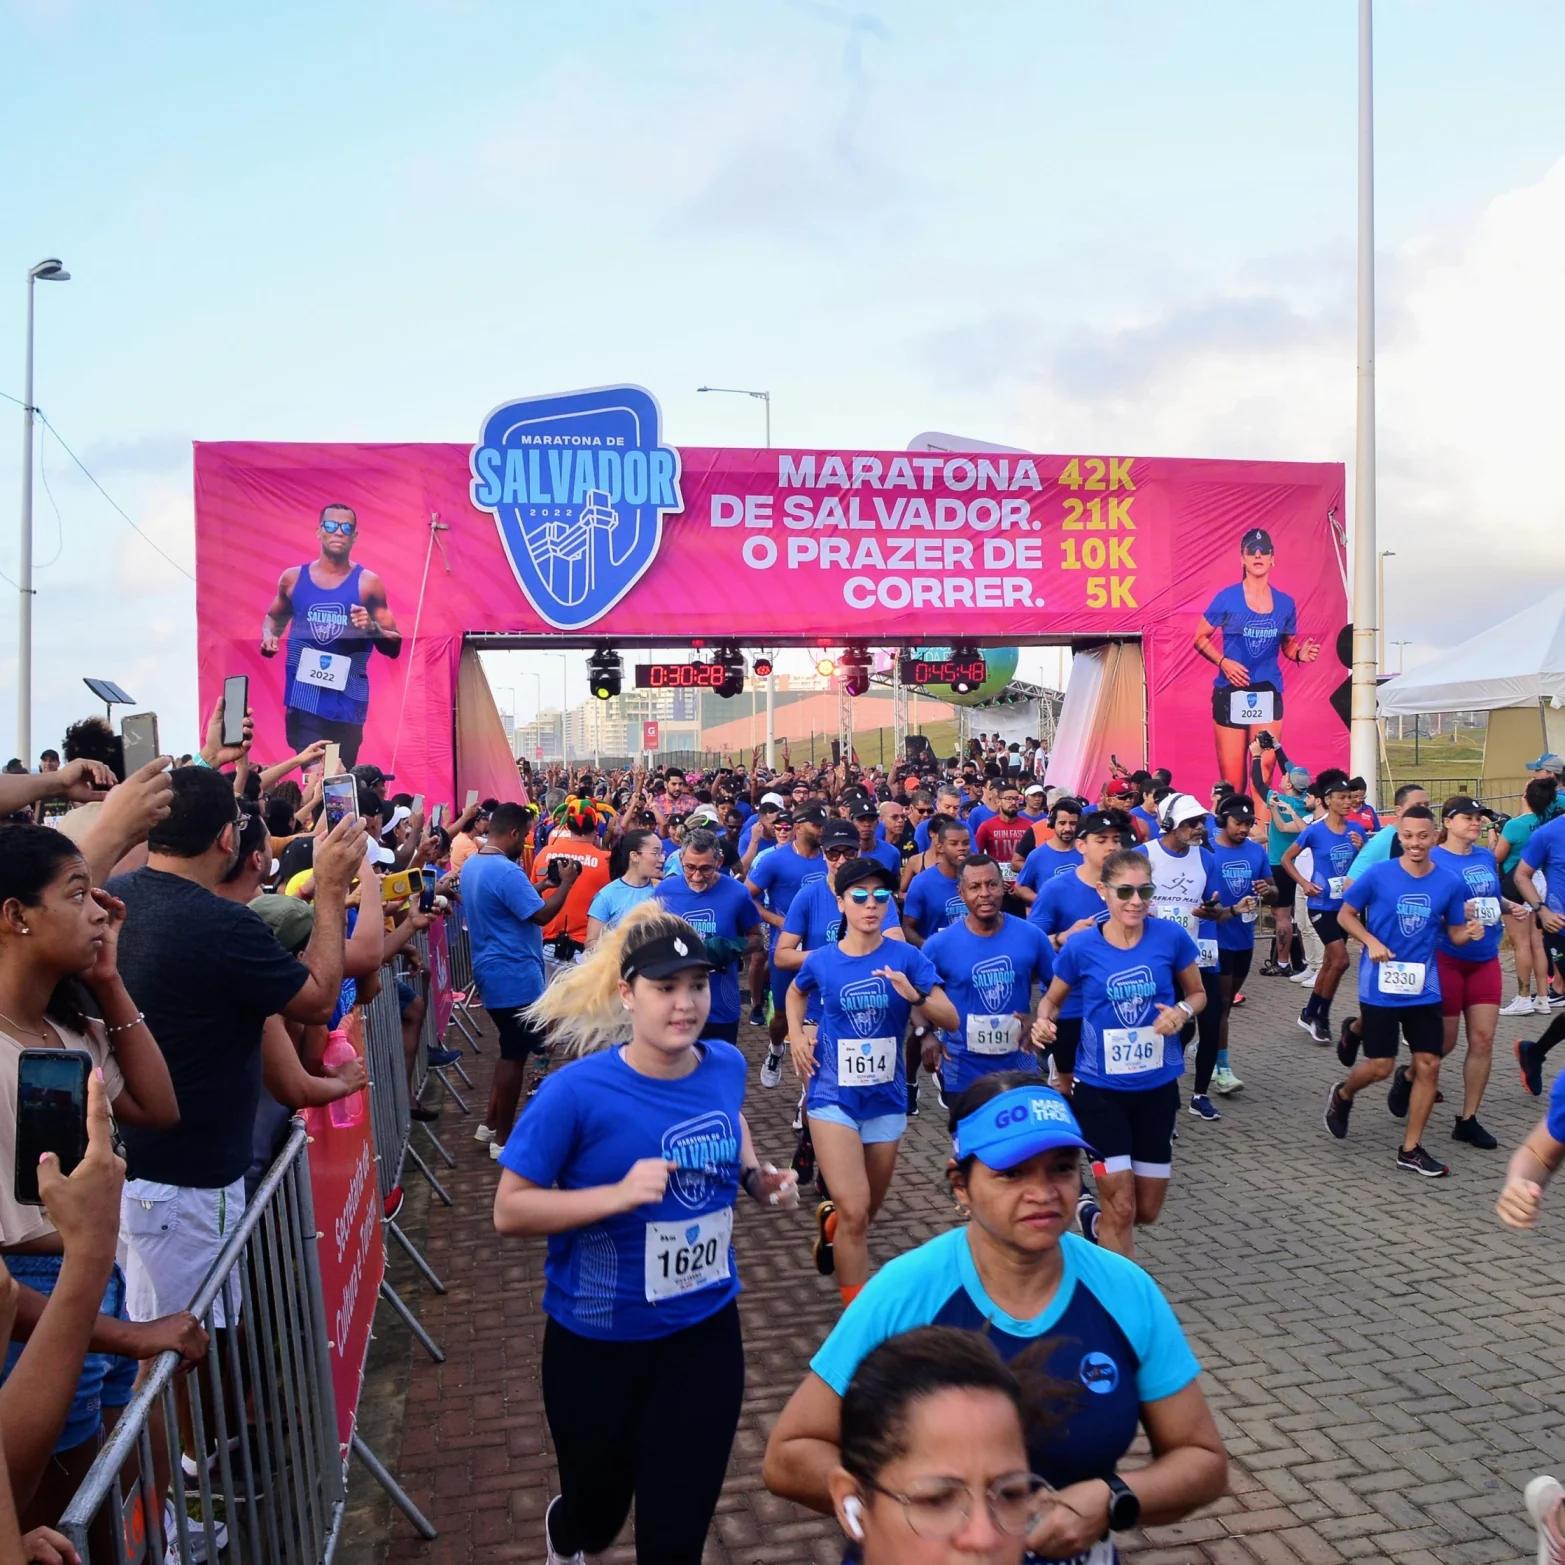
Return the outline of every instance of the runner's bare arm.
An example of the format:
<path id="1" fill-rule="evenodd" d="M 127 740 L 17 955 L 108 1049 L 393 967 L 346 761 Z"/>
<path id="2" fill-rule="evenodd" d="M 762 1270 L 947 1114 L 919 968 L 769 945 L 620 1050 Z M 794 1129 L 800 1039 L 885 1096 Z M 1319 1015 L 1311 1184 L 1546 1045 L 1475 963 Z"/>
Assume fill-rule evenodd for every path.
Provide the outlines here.
<path id="1" fill-rule="evenodd" d="M 291 567 L 283 572 L 279 580 L 277 593 L 263 620 L 261 639 L 261 650 L 264 656 L 274 656 L 278 650 L 280 638 L 285 632 L 292 618 L 292 594 L 298 579 L 299 567 Z"/>
<path id="2" fill-rule="evenodd" d="M 352 621 L 356 628 L 366 633 L 375 649 L 393 659 L 399 656 L 402 638 L 394 617 L 388 605 L 385 587 L 378 575 L 366 569 L 360 576 L 360 589 L 361 604 L 351 611 Z"/>

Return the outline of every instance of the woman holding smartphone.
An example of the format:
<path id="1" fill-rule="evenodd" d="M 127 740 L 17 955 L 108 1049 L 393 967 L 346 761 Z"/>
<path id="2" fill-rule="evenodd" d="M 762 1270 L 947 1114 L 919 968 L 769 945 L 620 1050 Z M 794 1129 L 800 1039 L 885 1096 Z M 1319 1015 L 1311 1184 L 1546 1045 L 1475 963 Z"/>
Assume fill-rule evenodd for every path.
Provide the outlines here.
<path id="1" fill-rule="evenodd" d="M 610 1547 L 635 1502 L 639 1557 L 683 1565 L 698 1565 L 725 1474 L 743 1397 L 744 1363 L 731 1239 L 737 1195 L 742 1191 L 771 1210 L 797 1207 L 796 1176 L 758 1163 L 742 1111 L 747 1066 L 736 1047 L 706 1035 L 712 963 L 692 926 L 650 902 L 634 908 L 577 963 L 566 968 L 526 1013 L 568 1052 L 582 1056 L 550 1074 L 505 1142 L 493 1219 L 501 1235 L 546 1236 L 542 1387 L 562 1483 L 544 1518 L 549 1565 L 573 1565 Z"/>
<path id="2" fill-rule="evenodd" d="M 32 1502 L 18 1494 L 26 1526 L 56 1521 L 96 1454 L 103 1427 L 111 1428 L 130 1395 L 138 1361 L 172 1349 L 195 1361 L 206 1352 L 206 1333 L 186 1312 L 138 1325 L 126 1316 L 124 1275 L 114 1263 L 105 1286 L 101 1274 L 85 1280 L 66 1257 L 60 1235 L 41 1205 L 18 1202 L 14 1185 L 19 1067 L 23 1051 L 74 1050 L 88 1055 L 118 1121 L 158 1130 L 176 1125 L 180 1112 L 165 1061 L 117 971 L 117 945 L 125 906 L 91 883 L 89 872 L 73 843 L 57 830 L 27 825 L 0 825 L 0 1244 L 6 1268 L 19 1286 L 16 1331 L 4 1367 L 12 1395 L 4 1398 L 8 1467 L 28 1460 L 27 1442 L 47 1435 L 39 1460 L 54 1452 Z M 24 1416 L 12 1417 L 12 1403 L 21 1403 Z M 21 1364 L 23 1339 L 33 1348 Z M 102 1020 L 87 1015 L 89 999 Z"/>

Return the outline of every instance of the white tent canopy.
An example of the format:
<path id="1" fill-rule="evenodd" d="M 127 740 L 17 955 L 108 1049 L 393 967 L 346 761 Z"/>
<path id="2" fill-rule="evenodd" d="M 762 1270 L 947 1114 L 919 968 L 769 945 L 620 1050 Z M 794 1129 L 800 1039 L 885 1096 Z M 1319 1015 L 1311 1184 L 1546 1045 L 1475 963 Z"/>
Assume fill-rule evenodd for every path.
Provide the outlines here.
<path id="1" fill-rule="evenodd" d="M 1547 703 L 1565 709 L 1565 593 L 1555 592 L 1416 670 L 1385 683 L 1377 693 L 1380 716 L 1394 716 L 1534 707 Z"/>

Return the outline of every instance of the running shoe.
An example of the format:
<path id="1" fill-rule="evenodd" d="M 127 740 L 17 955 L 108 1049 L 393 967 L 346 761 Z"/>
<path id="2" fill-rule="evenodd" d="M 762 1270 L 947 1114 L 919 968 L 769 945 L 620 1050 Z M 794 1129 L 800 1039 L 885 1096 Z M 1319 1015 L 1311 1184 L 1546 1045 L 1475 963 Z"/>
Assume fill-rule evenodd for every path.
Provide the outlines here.
<path id="1" fill-rule="evenodd" d="M 943 1081 L 941 1073 L 937 1071 L 932 1076 L 936 1100 L 939 1108 L 943 1112 L 948 1112 L 948 1106 L 943 1087 Z"/>
<path id="2" fill-rule="evenodd" d="M 1338 1140 L 1346 1139 L 1353 1100 L 1341 1097 L 1340 1090 L 1343 1083 L 1339 1082 L 1333 1085 L 1328 1095 L 1328 1102 L 1324 1117 L 1324 1123 L 1329 1132 Z"/>
<path id="3" fill-rule="evenodd" d="M 430 1068 L 435 1069 L 447 1068 L 457 1063 L 462 1057 L 461 1049 L 432 1048 L 427 1051 L 427 1062 Z"/>
<path id="4" fill-rule="evenodd" d="M 209 1554 L 201 1496 L 198 1487 L 187 1487 L 184 1503 L 189 1544 L 189 1554 L 181 1554 L 172 1493 L 164 1502 L 163 1519 L 165 1538 L 165 1565 L 203 1565 L 227 1548 L 228 1537 L 226 1518 L 226 1501 L 220 1489 L 214 1486 L 213 1496 L 212 1539 L 215 1549 Z"/>
<path id="5" fill-rule="evenodd" d="M 1537 1530 L 1537 1565 L 1565 1565 L 1565 1546 L 1552 1523 L 1559 1515 L 1560 1507 L 1565 1498 L 1565 1488 L 1552 1475 L 1539 1475 L 1530 1480 L 1523 1491 L 1527 1511 Z"/>
<path id="6" fill-rule="evenodd" d="M 1258 969 L 1260 976 L 1273 977 L 1281 976 L 1286 977 L 1291 976 L 1291 969 L 1279 966 L 1273 959 L 1267 959 Z"/>
<path id="7" fill-rule="evenodd" d="M 486 1125 L 480 1124 L 475 1131 L 473 1139 L 477 1142 L 485 1144 L 492 1142 L 495 1135 L 494 1130 Z"/>
<path id="8" fill-rule="evenodd" d="M 817 1205 L 815 1213 L 817 1236 L 812 1247 L 812 1254 L 817 1272 L 824 1277 L 834 1275 L 835 1266 L 833 1248 L 833 1241 L 836 1229 L 836 1208 L 833 1202 L 825 1200 Z"/>
<path id="9" fill-rule="evenodd" d="M 1527 1015 L 1534 1014 L 1534 1001 L 1530 995 L 1521 994 L 1500 1009 L 1500 1015 L 1506 1016 Z"/>
<path id="10" fill-rule="evenodd" d="M 1318 1017 L 1311 1016 L 1302 1010 L 1297 1020 L 1297 1025 L 1309 1035 L 1314 1043 L 1325 1046 L 1331 1042 L 1326 1026 Z"/>
<path id="11" fill-rule="evenodd" d="M 800 1093 L 791 1127 L 794 1132 L 801 1132 L 804 1128 L 804 1118 L 807 1088 Z"/>
<path id="12" fill-rule="evenodd" d="M 1515 1056 L 1519 1065 L 1523 1087 L 1528 1094 L 1537 1097 L 1542 1095 L 1543 1088 L 1542 1073 L 1542 1059 L 1537 1055 L 1535 1042 L 1528 1040 L 1519 1040 L 1514 1047 Z"/>
<path id="13" fill-rule="evenodd" d="M 1547 1003 L 1550 1009 L 1556 1011 L 1565 1009 L 1565 994 L 1555 993 L 1551 992 L 1547 997 Z"/>
<path id="14" fill-rule="evenodd" d="M 1313 985 L 1317 976 L 1316 970 L 1311 966 L 1307 966 L 1300 971 L 1291 975 L 1291 981 L 1304 986 Z"/>
<path id="15" fill-rule="evenodd" d="M 1533 999 L 1533 1010 L 1535 1014 L 1550 1014 L 1550 1002 L 1547 994 L 1540 994 Z"/>
<path id="16" fill-rule="evenodd" d="M 1209 1096 L 1202 1094 L 1192 1095 L 1188 1109 L 1189 1114 L 1210 1122 L 1220 1120 L 1221 1116 L 1219 1112 L 1211 1102 Z"/>
<path id="17" fill-rule="evenodd" d="M 498 1161 L 502 1155 L 504 1150 L 504 1144 L 496 1140 L 492 1140 L 489 1144 L 489 1155 L 492 1161 Z"/>
<path id="18" fill-rule="evenodd" d="M 1348 1017 L 1343 1020 L 1337 1045 L 1337 1055 L 1344 1068 L 1351 1070 L 1355 1064 L 1361 1043 L 1360 1035 L 1353 1027 L 1354 1017 Z"/>
<path id="19" fill-rule="evenodd" d="M 586 1555 L 581 1551 L 576 1551 L 568 1557 L 557 1551 L 553 1544 L 549 1526 L 549 1520 L 555 1506 L 560 1503 L 560 1496 L 554 1496 L 550 1501 L 546 1511 L 545 1521 L 546 1565 L 586 1565 Z"/>
<path id="20" fill-rule="evenodd" d="M 763 1007 L 754 1006 L 749 1013 L 749 1025 L 759 1027 L 766 1025 L 766 1015 Z"/>
<path id="21" fill-rule="evenodd" d="M 1476 1116 L 1466 1118 L 1457 1118 L 1453 1126 L 1452 1139 L 1486 1150 L 1495 1149 L 1498 1145 L 1497 1139 L 1481 1125 Z"/>
<path id="22" fill-rule="evenodd" d="M 1393 1073 L 1387 1096 L 1387 1107 L 1392 1116 L 1401 1119 L 1406 1118 L 1408 1112 L 1412 1088 L 1412 1082 L 1410 1072 L 1406 1066 L 1398 1066 Z"/>
<path id="23" fill-rule="evenodd" d="M 1448 1167 L 1429 1155 L 1419 1144 L 1412 1149 L 1399 1149 L 1395 1161 L 1398 1169 L 1413 1172 L 1428 1178 L 1448 1177 L 1450 1171 Z"/>
<path id="24" fill-rule="evenodd" d="M 1230 1002 L 1230 1008 L 1236 1008 L 1241 1007 L 1246 1004 L 1247 997 L 1241 992 L 1237 992 L 1232 998 Z"/>
<path id="25" fill-rule="evenodd" d="M 919 1104 L 919 1084 L 915 1081 L 908 1083 L 907 1114 L 909 1118 L 919 1117 L 920 1113 Z"/>
<path id="26" fill-rule="evenodd" d="M 775 1050 L 769 1050 L 760 1069 L 760 1083 L 763 1088 L 773 1089 L 779 1086 L 781 1081 L 783 1057 L 781 1053 Z"/>
<path id="27" fill-rule="evenodd" d="M 1076 1219 L 1082 1235 L 1091 1243 L 1098 1243 L 1097 1227 L 1101 1212 L 1099 1204 L 1091 1192 L 1084 1191 L 1079 1195 L 1076 1207 Z"/>
<path id="28" fill-rule="evenodd" d="M 1221 1095 L 1227 1096 L 1241 1091 L 1244 1084 L 1233 1072 L 1227 1065 L 1216 1068 L 1211 1081 L 1212 1089 Z"/>

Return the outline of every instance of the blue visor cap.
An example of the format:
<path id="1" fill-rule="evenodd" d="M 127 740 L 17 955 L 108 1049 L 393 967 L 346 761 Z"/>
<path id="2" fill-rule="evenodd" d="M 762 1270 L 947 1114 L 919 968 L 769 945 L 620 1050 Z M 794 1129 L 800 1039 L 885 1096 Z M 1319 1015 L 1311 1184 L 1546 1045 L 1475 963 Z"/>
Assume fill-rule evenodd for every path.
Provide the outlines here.
<path id="1" fill-rule="evenodd" d="M 1065 1098 L 1047 1087 L 1033 1086 L 1012 1089 L 990 1100 L 958 1122 L 953 1152 L 958 1159 L 974 1156 L 990 1169 L 1006 1171 L 1044 1152 L 1069 1147 L 1091 1151 Z"/>

